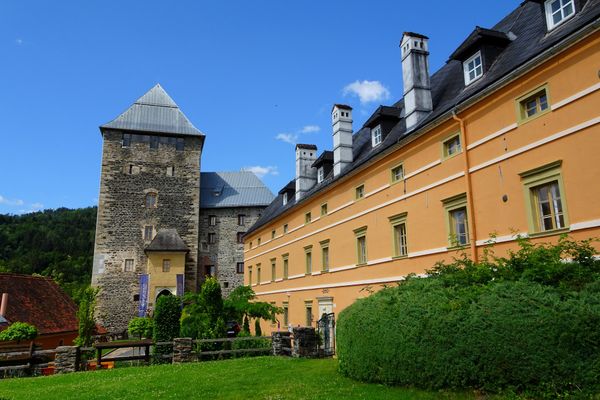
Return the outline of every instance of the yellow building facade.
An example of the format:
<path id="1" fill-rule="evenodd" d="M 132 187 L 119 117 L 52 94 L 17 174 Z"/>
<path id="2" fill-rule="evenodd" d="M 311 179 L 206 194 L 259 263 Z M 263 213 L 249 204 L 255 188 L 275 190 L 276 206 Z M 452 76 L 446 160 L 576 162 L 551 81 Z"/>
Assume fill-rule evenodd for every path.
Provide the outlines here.
<path id="1" fill-rule="evenodd" d="M 312 325 L 324 313 L 338 313 L 357 299 L 402 280 L 409 274 L 423 274 L 440 260 L 449 260 L 463 252 L 476 260 L 493 241 L 493 251 L 499 256 L 516 247 L 517 235 L 530 237 L 533 242 L 554 242 L 564 233 L 577 240 L 600 236 L 600 39 L 597 2 L 561 1 L 573 5 L 573 16 L 564 11 L 564 22 L 547 13 L 552 2 L 523 2 L 521 14 L 512 13 L 491 30 L 475 30 L 451 57 L 447 65 L 431 77 L 431 109 L 427 109 L 427 98 L 413 115 L 410 88 L 405 77 L 405 101 L 382 109 L 352 136 L 353 160 L 346 164 L 336 157 L 336 120 L 342 112 L 352 116 L 350 107 L 339 105 L 333 107 L 334 143 L 333 166 L 328 180 L 318 170 L 315 185 L 299 198 L 297 176 L 295 193 L 283 191 L 245 238 L 245 283 L 251 285 L 259 300 L 274 303 L 286 311 L 278 318 L 282 326 Z M 411 42 L 427 56 L 427 37 L 406 32 L 401 45 L 402 56 L 408 58 Z M 386 135 L 385 113 L 394 114 L 394 108 L 399 110 Z M 536 32 L 531 22 L 544 20 L 544 28 Z M 316 152 L 316 148 L 297 146 L 297 152 Z M 338 161 L 343 165 L 336 177 L 335 165 Z M 356 148 L 372 146 L 367 154 Z M 532 50 L 531 41 L 537 41 L 536 50 Z M 362 135 L 372 140 L 360 142 Z"/>

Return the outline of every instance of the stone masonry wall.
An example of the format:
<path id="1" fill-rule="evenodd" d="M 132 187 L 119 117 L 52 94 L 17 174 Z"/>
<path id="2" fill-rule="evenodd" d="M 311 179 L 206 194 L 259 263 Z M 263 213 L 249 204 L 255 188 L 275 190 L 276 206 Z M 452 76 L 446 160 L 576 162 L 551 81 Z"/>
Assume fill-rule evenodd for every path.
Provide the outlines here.
<path id="1" fill-rule="evenodd" d="M 144 239 L 143 234 L 145 225 L 154 226 L 154 235 L 162 228 L 175 228 L 190 250 L 186 262 L 185 278 L 187 290 L 195 290 L 198 278 L 198 261 L 201 141 L 200 137 L 186 137 L 184 151 L 176 151 L 175 145 L 160 143 L 158 149 L 150 149 L 149 143 L 132 142 L 130 147 L 122 148 L 122 131 L 109 131 L 104 133 L 102 165 L 95 244 L 92 284 L 101 288 L 97 304 L 97 321 L 110 332 L 119 332 L 126 329 L 128 321 L 137 314 L 138 302 L 133 297 L 139 294 L 139 275 L 147 272 L 147 258 L 143 249 L 151 242 Z M 156 208 L 145 208 L 145 195 L 149 190 L 158 192 Z M 125 259 L 134 259 L 134 272 L 124 272 Z M 174 167 L 174 176 L 167 176 L 167 167 Z"/>
<path id="2" fill-rule="evenodd" d="M 236 272 L 237 262 L 244 262 L 243 244 L 237 243 L 237 232 L 245 233 L 258 219 L 265 207 L 228 207 L 226 208 L 204 208 L 200 210 L 200 257 L 199 268 L 203 273 L 207 272 L 206 268 L 211 265 L 215 266 L 216 276 L 221 285 L 223 295 L 226 296 L 234 289 L 244 283 L 244 274 Z M 245 222 L 243 226 L 238 225 L 238 214 L 245 214 Z M 209 233 L 215 233 L 215 244 L 209 244 L 208 240 Z M 211 227 L 209 223 L 211 214 L 216 216 L 216 225 Z"/>

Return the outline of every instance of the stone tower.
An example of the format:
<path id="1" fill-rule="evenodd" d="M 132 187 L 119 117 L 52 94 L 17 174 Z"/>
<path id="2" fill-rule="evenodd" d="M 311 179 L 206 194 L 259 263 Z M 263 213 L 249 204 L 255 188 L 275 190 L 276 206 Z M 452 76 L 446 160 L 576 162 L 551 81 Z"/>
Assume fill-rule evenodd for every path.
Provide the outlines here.
<path id="1" fill-rule="evenodd" d="M 181 294 L 181 290 L 195 291 L 199 282 L 198 259 L 200 196 L 200 162 L 205 136 L 189 121 L 176 104 L 160 85 L 156 85 L 116 119 L 100 127 L 103 140 L 102 166 L 95 242 L 92 284 L 100 288 L 97 305 L 97 320 L 110 332 L 121 332 L 125 330 L 130 319 L 149 312 L 157 296 L 161 293 Z"/>

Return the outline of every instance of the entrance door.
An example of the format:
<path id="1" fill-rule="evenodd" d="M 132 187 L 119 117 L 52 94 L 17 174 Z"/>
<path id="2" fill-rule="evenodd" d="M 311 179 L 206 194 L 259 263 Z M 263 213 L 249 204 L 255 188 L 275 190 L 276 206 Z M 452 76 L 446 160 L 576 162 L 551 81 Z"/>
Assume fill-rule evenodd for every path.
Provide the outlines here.
<path id="1" fill-rule="evenodd" d="M 323 356 L 332 356 L 335 352 L 335 315 L 333 312 L 333 298 L 330 297 L 326 298 L 318 298 L 319 306 L 318 305 L 319 319 L 317 324 L 318 332 L 322 340 L 321 349 Z"/>

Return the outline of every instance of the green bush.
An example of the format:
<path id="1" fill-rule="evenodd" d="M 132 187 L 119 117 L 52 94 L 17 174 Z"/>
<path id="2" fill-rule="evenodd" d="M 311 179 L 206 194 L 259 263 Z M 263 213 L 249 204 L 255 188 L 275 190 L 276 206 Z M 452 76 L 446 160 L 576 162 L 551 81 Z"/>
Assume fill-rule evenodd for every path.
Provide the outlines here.
<path id="1" fill-rule="evenodd" d="M 259 355 L 264 355 L 267 351 L 271 349 L 271 343 L 269 339 L 249 339 L 247 340 L 236 340 L 232 342 L 231 348 L 232 350 L 247 349 L 265 349 L 265 352 L 251 353 L 233 353 L 233 358 L 244 357 L 249 357 Z M 243 332 L 243 331 L 238 334 L 237 338 L 250 337 L 253 335 Z"/>
<path id="2" fill-rule="evenodd" d="M 172 342 L 174 338 L 179 337 L 180 329 L 181 307 L 181 298 L 176 296 L 161 296 L 157 299 L 153 317 L 154 323 L 153 338 L 155 342 Z M 172 346 L 155 346 L 154 353 L 157 355 L 171 354 L 172 350 Z M 158 363 L 166 361 L 157 357 Z"/>
<path id="3" fill-rule="evenodd" d="M 92 337 L 96 330 L 96 323 L 94 318 L 94 314 L 96 302 L 96 299 L 99 289 L 91 287 L 86 287 L 81 293 L 77 314 L 78 324 L 78 336 L 75 340 L 75 344 L 79 346 L 88 347 L 92 346 Z"/>
<path id="4" fill-rule="evenodd" d="M 588 256 L 589 242 L 574 243 L 565 239 L 555 246 L 534 246 L 527 242 L 521 243 L 521 249 L 502 259 L 489 256 L 477 265 L 463 258 L 447 265 L 438 264 L 428 278 L 411 278 L 397 287 L 385 289 L 355 303 L 340 313 L 337 326 L 337 348 L 341 372 L 359 380 L 434 389 L 460 389 L 475 388 L 490 392 L 510 390 L 529 394 L 537 398 L 580 393 L 591 393 L 600 389 L 600 293 L 599 262 Z M 561 261 L 569 252 L 572 262 Z"/>
<path id="5" fill-rule="evenodd" d="M 152 337 L 153 333 L 153 320 L 148 317 L 136 317 L 129 321 L 128 326 L 128 331 L 129 335 L 134 337 L 138 337 L 139 339 Z"/>
<path id="6" fill-rule="evenodd" d="M 14 322 L 6 329 L 0 333 L 0 341 L 15 341 L 19 342 L 25 340 L 30 340 L 35 339 L 38 335 L 38 331 L 36 327 L 30 324 L 22 322 Z"/>

